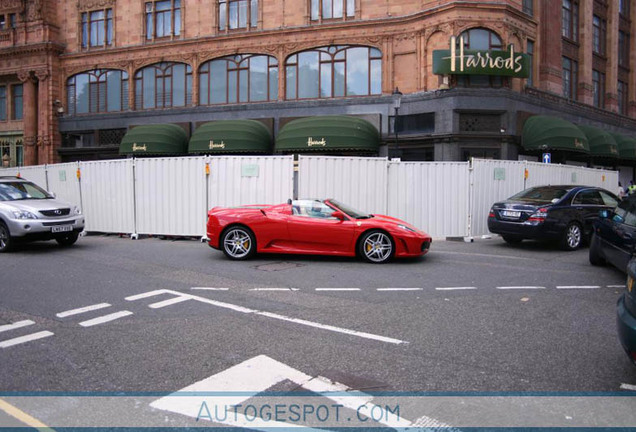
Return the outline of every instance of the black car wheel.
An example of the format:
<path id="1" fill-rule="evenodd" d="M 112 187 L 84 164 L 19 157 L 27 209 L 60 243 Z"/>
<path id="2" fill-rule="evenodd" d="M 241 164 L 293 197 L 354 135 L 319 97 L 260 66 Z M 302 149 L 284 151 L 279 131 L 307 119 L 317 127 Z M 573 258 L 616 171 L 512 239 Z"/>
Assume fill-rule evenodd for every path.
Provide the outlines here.
<path id="1" fill-rule="evenodd" d="M 360 240 L 358 244 L 358 251 L 359 255 L 369 262 L 378 264 L 387 262 L 392 258 L 394 251 L 394 244 L 391 236 L 384 232 L 375 230 L 365 233 Z"/>
<path id="2" fill-rule="evenodd" d="M 507 243 L 512 244 L 517 244 L 522 242 L 524 238 L 512 235 L 502 235 L 503 240 Z"/>
<path id="3" fill-rule="evenodd" d="M 225 255 L 229 258 L 235 260 L 245 260 L 253 256 L 256 250 L 256 243 L 254 235 L 248 228 L 241 226 L 235 226 L 226 230 L 221 239 L 222 249 Z"/>
<path id="4" fill-rule="evenodd" d="M 64 236 L 54 238 L 60 246 L 64 246 L 65 247 L 73 245 L 78 239 L 79 235 L 78 233 L 71 233 Z"/>
<path id="5" fill-rule="evenodd" d="M 563 236 L 561 240 L 561 245 L 562 249 L 567 250 L 574 250 L 578 248 L 582 244 L 583 238 L 583 232 L 580 225 L 575 222 L 570 222 L 567 226 Z"/>
<path id="6" fill-rule="evenodd" d="M 7 226 L 2 222 L 0 222 L 0 252 L 6 252 L 10 251 L 13 245 L 13 241 L 11 238 L 10 233 Z"/>
<path id="7" fill-rule="evenodd" d="M 606 261 L 602 254 L 600 240 L 596 234 L 593 234 L 591 238 L 589 252 L 589 262 L 593 265 L 598 266 L 605 265 Z"/>

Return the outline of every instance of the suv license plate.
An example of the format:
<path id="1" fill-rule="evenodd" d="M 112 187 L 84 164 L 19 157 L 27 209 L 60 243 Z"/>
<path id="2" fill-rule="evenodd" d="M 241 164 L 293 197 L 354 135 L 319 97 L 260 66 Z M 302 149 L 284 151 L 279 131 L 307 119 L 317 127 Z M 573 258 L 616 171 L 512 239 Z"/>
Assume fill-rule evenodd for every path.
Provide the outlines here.
<path id="1" fill-rule="evenodd" d="M 70 225 L 62 225 L 60 226 L 53 226 L 52 229 L 52 233 L 68 232 L 72 231 L 72 228 L 74 228 Z"/>
<path id="2" fill-rule="evenodd" d="M 503 211 L 502 212 L 502 216 L 510 218 L 518 218 L 521 216 L 521 212 L 519 211 L 509 211 L 505 210 Z"/>

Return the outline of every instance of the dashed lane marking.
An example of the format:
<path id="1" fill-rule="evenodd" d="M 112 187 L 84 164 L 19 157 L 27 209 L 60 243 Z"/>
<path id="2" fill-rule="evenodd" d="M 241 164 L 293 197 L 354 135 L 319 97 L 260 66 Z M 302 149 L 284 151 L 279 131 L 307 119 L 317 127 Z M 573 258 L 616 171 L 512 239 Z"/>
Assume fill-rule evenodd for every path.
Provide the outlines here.
<path id="1" fill-rule="evenodd" d="M 424 289 L 422 288 L 378 288 L 375 290 L 383 292 L 402 291 L 421 291 Z"/>
<path id="2" fill-rule="evenodd" d="M 252 291 L 261 291 L 280 292 L 292 292 L 299 291 L 299 288 L 253 288 L 249 290 Z"/>
<path id="3" fill-rule="evenodd" d="M 21 320 L 23 321 L 18 321 L 14 323 L 0 326 L 0 332 L 3 332 L 12 330 L 28 326 L 35 324 L 35 322 L 30 320 Z"/>
<path id="4" fill-rule="evenodd" d="M 54 332 L 46 331 L 39 332 L 11 339 L 0 342 L 0 348 L 5 348 L 16 345 L 32 341 L 37 340 L 54 335 Z"/>
<path id="5" fill-rule="evenodd" d="M 475 290 L 478 288 L 474 287 L 436 287 L 435 289 L 439 291 L 444 291 L 463 290 Z"/>
<path id="6" fill-rule="evenodd" d="M 84 307 L 70 310 L 62 312 L 56 314 L 57 317 L 62 318 L 75 315 L 106 308 L 112 306 L 107 303 L 101 303 Z"/>
<path id="7" fill-rule="evenodd" d="M 543 286 L 498 286 L 500 287 L 496 287 L 496 289 L 501 290 L 521 290 L 540 289 L 545 289 L 545 287 Z"/>
<path id="8" fill-rule="evenodd" d="M 315 288 L 315 291 L 360 291 L 360 288 Z"/>
<path id="9" fill-rule="evenodd" d="M 175 304 L 190 300 L 189 298 L 181 297 L 176 297 L 174 298 L 155 303 L 149 305 L 150 308 L 157 309 L 161 308 Z"/>
<path id="10" fill-rule="evenodd" d="M 624 383 L 620 385 L 620 389 L 632 391 L 636 391 L 636 385 L 624 384 Z"/>
<path id="11" fill-rule="evenodd" d="M 555 288 L 560 289 L 598 289 L 601 287 L 597 285 L 581 286 L 577 286 L 571 285 L 573 286 L 558 286 Z"/>
<path id="12" fill-rule="evenodd" d="M 127 311 L 118 312 L 102 316 L 90 320 L 84 321 L 79 323 L 79 325 L 85 327 L 89 327 L 101 324 L 115 320 L 123 317 L 128 316 L 133 314 L 133 312 Z"/>
<path id="13" fill-rule="evenodd" d="M 626 285 L 607 285 L 608 288 L 626 288 Z"/>
<path id="14" fill-rule="evenodd" d="M 228 288 L 223 288 L 205 287 L 192 287 L 191 290 L 195 290 L 220 291 L 227 291 L 230 289 Z"/>

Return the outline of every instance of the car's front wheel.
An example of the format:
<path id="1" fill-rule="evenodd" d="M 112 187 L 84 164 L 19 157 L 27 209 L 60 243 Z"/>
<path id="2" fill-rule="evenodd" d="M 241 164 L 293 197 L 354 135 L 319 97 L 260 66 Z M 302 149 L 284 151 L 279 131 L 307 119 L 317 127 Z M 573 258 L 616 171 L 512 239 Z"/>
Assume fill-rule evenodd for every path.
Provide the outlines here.
<path id="1" fill-rule="evenodd" d="M 364 234 L 359 243 L 359 255 L 369 262 L 374 263 L 386 263 L 393 257 L 394 251 L 394 245 L 393 240 L 387 233 L 380 231 L 371 231 Z"/>
<path id="2" fill-rule="evenodd" d="M 71 233 L 64 236 L 54 238 L 60 246 L 64 246 L 65 247 L 73 245 L 78 239 L 79 234 L 77 233 Z"/>
<path id="3" fill-rule="evenodd" d="M 236 260 L 244 260 L 253 256 L 256 250 L 256 243 L 254 235 L 248 228 L 241 226 L 235 226 L 226 230 L 221 239 L 222 249 L 224 253 L 228 258 Z"/>
<path id="4" fill-rule="evenodd" d="M 567 250 L 574 250 L 580 247 L 582 243 L 583 239 L 583 232 L 580 225 L 576 222 L 572 222 L 568 224 L 561 240 L 561 245 L 562 249 Z"/>
<path id="5" fill-rule="evenodd" d="M 10 251 L 13 245 L 13 241 L 10 235 L 9 229 L 4 222 L 0 222 L 0 253 Z"/>
<path id="6" fill-rule="evenodd" d="M 503 240 L 507 243 L 512 244 L 517 244 L 522 242 L 524 238 L 513 235 L 502 235 Z"/>
<path id="7" fill-rule="evenodd" d="M 592 265 L 596 266 L 600 266 L 605 265 L 606 261 L 602 254 L 600 240 L 596 234 L 593 234 L 590 242 L 589 255 L 589 261 Z"/>

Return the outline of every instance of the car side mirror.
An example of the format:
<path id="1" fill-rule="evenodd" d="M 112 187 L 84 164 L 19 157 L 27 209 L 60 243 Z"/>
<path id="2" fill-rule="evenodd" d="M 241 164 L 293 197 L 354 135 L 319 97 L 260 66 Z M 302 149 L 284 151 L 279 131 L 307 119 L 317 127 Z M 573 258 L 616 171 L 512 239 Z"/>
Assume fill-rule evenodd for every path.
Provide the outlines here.
<path id="1" fill-rule="evenodd" d="M 339 211 L 336 211 L 331 214 L 331 217 L 333 217 L 341 221 L 344 221 L 345 217 L 344 213 L 343 213 Z"/>
<path id="2" fill-rule="evenodd" d="M 608 210 L 600 210 L 599 214 L 599 218 L 604 219 L 606 219 L 610 217 L 610 211 Z"/>

